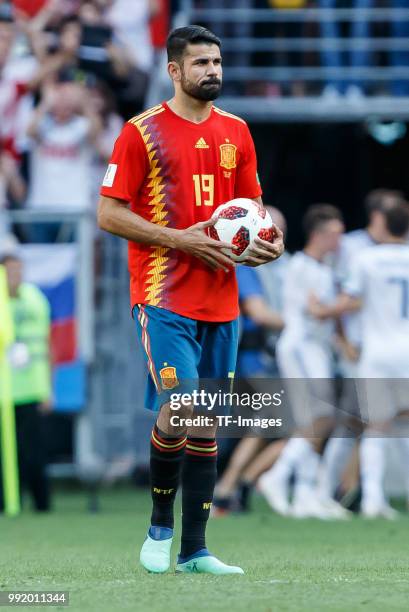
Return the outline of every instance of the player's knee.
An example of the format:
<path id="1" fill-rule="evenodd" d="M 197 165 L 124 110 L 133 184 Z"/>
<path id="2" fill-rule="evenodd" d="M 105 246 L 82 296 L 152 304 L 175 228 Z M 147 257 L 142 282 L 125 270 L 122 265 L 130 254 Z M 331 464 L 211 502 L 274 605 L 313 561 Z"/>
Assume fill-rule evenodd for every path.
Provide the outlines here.
<path id="1" fill-rule="evenodd" d="M 168 404 L 163 405 L 161 409 L 161 417 L 165 420 L 171 422 L 172 418 L 176 416 L 180 422 L 193 417 L 194 409 L 193 404 L 179 404 L 176 408 L 171 406 L 169 402 Z"/>

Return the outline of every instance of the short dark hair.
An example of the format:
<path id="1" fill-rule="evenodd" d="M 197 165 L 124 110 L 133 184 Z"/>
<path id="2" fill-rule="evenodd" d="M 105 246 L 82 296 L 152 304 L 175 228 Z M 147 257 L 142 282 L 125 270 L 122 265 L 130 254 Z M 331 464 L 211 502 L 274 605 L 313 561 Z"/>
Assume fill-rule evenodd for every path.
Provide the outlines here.
<path id="1" fill-rule="evenodd" d="M 404 201 L 404 197 L 401 191 L 382 188 L 372 190 L 368 193 L 365 199 L 365 206 L 368 217 L 373 212 L 377 211 L 384 212 L 388 208 Z"/>
<path id="2" fill-rule="evenodd" d="M 221 45 L 221 41 L 215 34 L 206 28 L 198 25 L 192 25 L 178 28 L 171 31 L 167 39 L 167 51 L 168 61 L 175 61 L 179 63 L 183 57 L 187 46 L 190 44 L 216 44 L 220 49 Z"/>
<path id="3" fill-rule="evenodd" d="M 309 207 L 303 218 L 303 228 L 306 236 L 308 239 L 313 232 L 320 229 L 322 225 L 329 221 L 336 220 L 343 221 L 342 215 L 339 209 L 332 205 L 328 204 L 316 204 Z"/>
<path id="4" fill-rule="evenodd" d="M 409 203 L 402 201 L 384 211 L 385 223 L 387 231 L 394 237 L 401 238 L 407 234 L 409 230 Z"/>
<path id="5" fill-rule="evenodd" d="M 61 19 L 58 25 L 58 34 L 62 34 L 65 28 L 70 25 L 77 25 L 80 27 L 84 26 L 83 25 L 80 18 L 77 15 L 73 14 L 68 14 Z"/>

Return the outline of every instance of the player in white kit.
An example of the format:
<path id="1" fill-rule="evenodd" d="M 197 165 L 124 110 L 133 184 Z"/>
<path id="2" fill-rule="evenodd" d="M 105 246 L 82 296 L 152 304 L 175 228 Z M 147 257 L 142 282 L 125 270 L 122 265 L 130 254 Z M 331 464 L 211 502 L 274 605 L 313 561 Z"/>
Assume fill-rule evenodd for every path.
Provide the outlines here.
<path id="1" fill-rule="evenodd" d="M 304 226 L 307 242 L 304 250 L 295 254 L 288 265 L 284 285 L 283 308 L 285 327 L 277 344 L 277 358 L 281 377 L 287 380 L 286 388 L 295 423 L 296 430 L 273 467 L 259 478 L 259 488 L 273 509 L 282 514 L 291 514 L 297 517 L 313 516 L 323 518 L 336 517 L 345 512 L 334 502 L 325 505 L 318 502 L 316 494 L 316 484 L 320 458 L 317 451 L 333 426 L 334 407 L 332 341 L 334 333 L 334 324 L 332 320 L 318 321 L 307 312 L 311 292 L 316 293 L 322 303 L 333 303 L 336 294 L 333 270 L 325 260 L 327 256 L 337 250 L 344 227 L 341 214 L 338 209 L 330 205 L 315 205 L 310 208 L 304 218 Z M 292 507 L 289 502 L 289 484 L 292 473 L 296 479 Z"/>
<path id="2" fill-rule="evenodd" d="M 333 497 L 340 483 L 341 477 L 356 443 L 356 438 L 362 431 L 360 420 L 357 391 L 355 381 L 357 375 L 357 361 L 361 345 L 362 331 L 361 313 L 359 311 L 343 315 L 341 322 L 341 332 L 342 342 L 339 342 L 341 355 L 338 366 L 343 379 L 342 392 L 338 409 L 338 425 L 326 445 L 322 459 L 319 483 L 319 493 L 324 498 Z M 404 200 L 401 192 L 384 189 L 375 189 L 368 193 L 365 199 L 365 207 L 368 219 L 368 225 L 364 228 L 351 231 L 342 236 L 340 250 L 337 258 L 336 271 L 339 285 L 343 284 L 348 276 L 351 261 L 364 249 L 374 246 L 384 241 L 385 235 L 385 219 L 384 212 Z"/>
<path id="3" fill-rule="evenodd" d="M 409 400 L 409 246 L 406 241 L 409 228 L 409 205 L 402 202 L 385 211 L 386 234 L 383 244 L 363 250 L 351 263 L 349 276 L 343 287 L 344 293 L 332 306 L 316 303 L 310 305 L 310 312 L 320 320 L 339 316 L 344 312 L 361 309 L 362 339 L 362 349 L 358 365 L 360 406 L 361 414 L 367 425 L 360 447 L 362 494 L 361 510 L 366 517 L 394 518 L 395 513 L 386 500 L 383 483 L 385 460 L 386 435 L 395 416 L 400 413 L 408 413 Z M 406 456 L 404 464 L 409 465 L 409 438 L 404 436 L 400 439 Z"/>

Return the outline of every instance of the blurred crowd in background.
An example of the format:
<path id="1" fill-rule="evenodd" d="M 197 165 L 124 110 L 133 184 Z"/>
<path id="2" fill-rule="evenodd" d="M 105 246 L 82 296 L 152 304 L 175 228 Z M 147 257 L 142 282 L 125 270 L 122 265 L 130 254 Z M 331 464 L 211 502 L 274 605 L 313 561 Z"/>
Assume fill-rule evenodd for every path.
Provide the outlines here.
<path id="1" fill-rule="evenodd" d="M 58 211 L 76 211 L 95 207 L 100 183 L 115 140 L 125 120 L 142 110 L 150 76 L 154 70 L 156 54 L 165 44 L 171 10 L 167 0 L 146 0 L 135 2 L 124 0 L 98 0 L 87 2 L 60 0 L 39 2 L 0 2 L 0 234 L 8 229 L 6 208 L 22 206 Z M 48 242 L 54 235 L 34 229 L 18 237 L 26 241 Z M 61 189 L 68 177 L 70 189 Z"/>
<path id="2" fill-rule="evenodd" d="M 7 223 L 4 211 L 7 207 L 20 206 L 77 210 L 95 205 L 100 179 L 114 141 L 123 121 L 142 110 L 151 78 L 157 68 L 172 17 L 183 6 L 169 0 L 88 0 L 15 1 L 11 3 L 3 0 L 0 5 L 0 231 L 4 231 Z M 399 19 L 371 22 L 364 19 L 351 22 L 348 27 L 337 20 L 292 20 L 288 22 L 207 22 L 220 36 L 239 41 L 242 36 L 272 40 L 280 37 L 289 42 L 301 37 L 320 38 L 325 43 L 340 35 L 362 43 L 364 39 L 389 36 L 403 39 L 409 34 L 409 21 Z M 409 50 L 394 48 L 388 53 L 374 52 L 366 45 L 341 51 L 339 47 L 323 47 L 322 51 L 295 50 L 225 51 L 225 66 L 254 67 L 282 66 L 297 67 L 320 65 L 329 68 L 380 66 L 409 67 Z M 331 80 L 305 83 L 298 77 L 283 83 L 252 80 L 240 87 L 238 93 L 276 96 L 285 93 L 296 96 L 319 93 L 331 98 L 341 95 L 356 96 L 372 93 L 408 94 L 409 81 L 399 80 L 379 84 L 358 79 Z M 191 3 L 200 8 L 269 8 L 273 11 L 314 7 L 330 9 L 345 5 L 329 0 L 312 3 L 305 0 L 243 0 L 221 4 L 210 1 Z M 346 5 L 351 8 L 406 7 L 405 0 L 391 0 L 385 3 L 368 0 L 356 0 Z M 58 188 L 64 176 L 70 176 L 71 189 L 63 192 Z M 35 232 L 19 237 L 23 240 L 41 240 L 48 237 Z M 238 92 L 230 81 L 226 86 L 226 92 Z"/>
<path id="3" fill-rule="evenodd" d="M 9 207 L 39 208 L 53 210 L 82 210 L 95 206 L 100 181 L 113 144 L 123 121 L 137 114 L 143 107 L 152 77 L 158 69 L 172 17 L 184 7 L 183 3 L 167 0 L 35 0 L 1 0 L 0 5 L 0 233 L 10 229 L 5 211 Z M 334 69 L 382 66 L 409 67 L 409 50 L 398 46 L 387 53 L 372 51 L 365 41 L 389 35 L 403 41 L 409 32 L 409 21 L 393 18 L 389 21 L 352 20 L 348 27 L 335 19 L 266 22 L 214 21 L 209 18 L 208 25 L 221 36 L 239 42 L 236 50 L 224 52 L 226 67 L 302 67 L 319 65 Z M 358 79 L 334 79 L 316 83 L 297 78 L 274 82 L 243 79 L 238 85 L 228 81 L 225 88 L 227 93 L 272 96 L 287 94 L 294 96 L 321 94 L 329 99 L 344 95 L 355 97 L 371 93 L 408 94 L 409 80 L 394 80 L 380 83 Z M 336 8 L 344 5 L 331 0 L 314 3 L 303 0 L 248 0 L 220 3 L 203 0 L 191 5 L 202 9 L 265 8 L 273 12 L 285 9 L 318 8 Z M 287 50 L 262 51 L 240 50 L 241 37 L 291 42 L 300 38 L 319 39 L 325 44 L 321 51 Z M 349 8 L 406 7 L 405 0 L 376 1 L 356 0 L 347 4 Z M 19 238 L 24 241 L 43 241 L 55 238 L 55 231 L 38 228 L 28 231 L 20 230 Z M 330 42 L 339 36 L 359 45 L 346 50 Z M 70 176 L 70 189 L 61 191 L 60 187 L 66 176 Z"/>

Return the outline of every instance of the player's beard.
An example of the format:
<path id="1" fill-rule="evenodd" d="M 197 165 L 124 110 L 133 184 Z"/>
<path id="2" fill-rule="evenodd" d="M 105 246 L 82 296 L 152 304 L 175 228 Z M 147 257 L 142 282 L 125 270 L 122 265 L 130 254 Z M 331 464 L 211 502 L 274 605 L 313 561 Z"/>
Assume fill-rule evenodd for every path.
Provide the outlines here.
<path id="1" fill-rule="evenodd" d="M 183 91 L 188 95 L 198 100 L 205 101 L 212 101 L 216 99 L 220 94 L 222 82 L 218 79 L 209 79 L 199 85 L 191 82 L 186 78 L 183 72 L 182 73 L 181 86 Z"/>

